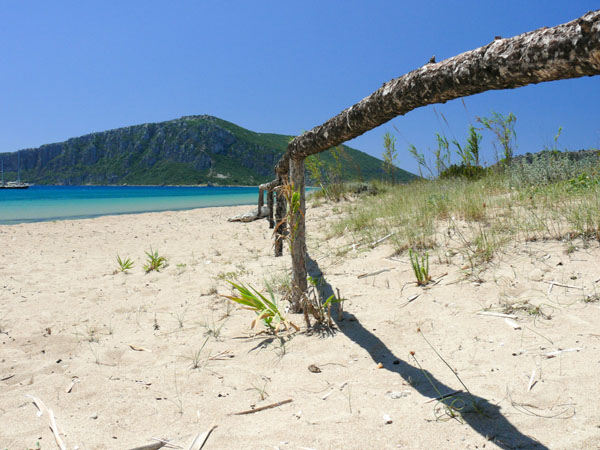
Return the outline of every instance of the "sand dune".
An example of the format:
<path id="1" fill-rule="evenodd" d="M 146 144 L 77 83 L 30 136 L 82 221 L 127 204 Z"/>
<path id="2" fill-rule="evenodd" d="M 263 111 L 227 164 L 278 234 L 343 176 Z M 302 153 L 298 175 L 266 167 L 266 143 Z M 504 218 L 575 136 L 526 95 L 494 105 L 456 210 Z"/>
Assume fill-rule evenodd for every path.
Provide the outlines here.
<path id="1" fill-rule="evenodd" d="M 392 251 L 385 242 L 373 249 L 362 247 L 338 257 L 346 238 L 326 239 L 320 218 L 334 214 L 327 206 L 308 211 L 310 270 L 322 272 L 330 288 L 346 297 L 344 318 L 333 335 L 253 335 L 249 327 L 254 313 L 234 307 L 219 295 L 231 292 L 224 279 L 235 277 L 260 289 L 286 275 L 290 257 L 272 258 L 271 233 L 265 222 L 229 223 L 225 220 L 249 207 L 230 207 L 5 226 L 0 227 L 0 449 L 58 448 L 51 431 L 47 412 L 39 415 L 29 395 L 37 397 L 54 413 L 61 438 L 69 449 L 127 449 L 151 443 L 153 438 L 171 439 L 183 447 L 197 434 L 217 425 L 203 448 L 225 449 L 510 448 L 600 448 L 600 411 L 598 405 L 600 362 L 600 303 L 596 303 L 600 280 L 598 243 L 566 254 L 564 245 L 556 242 L 515 243 L 498 256 L 474 283 L 461 269 L 460 254 L 445 262 L 431 257 L 431 272 L 438 283 L 426 289 L 416 286 L 407 255 L 390 259 Z M 440 354 L 472 393 L 459 395 L 452 405 L 465 408 L 461 418 L 432 398 L 466 388 L 433 350 Z M 150 246 L 169 260 L 165 270 L 145 274 L 142 267 Z M 135 266 L 127 274 L 117 272 L 116 254 L 134 259 Z M 290 403 L 244 416 L 232 414 L 289 399 Z M 476 314 L 484 309 L 499 312 L 512 303 L 512 318 Z M 309 371 L 309 365 L 320 367 L 320 374 Z M 301 315 L 291 319 L 302 326 Z M 378 275 L 357 277 L 382 270 Z"/>

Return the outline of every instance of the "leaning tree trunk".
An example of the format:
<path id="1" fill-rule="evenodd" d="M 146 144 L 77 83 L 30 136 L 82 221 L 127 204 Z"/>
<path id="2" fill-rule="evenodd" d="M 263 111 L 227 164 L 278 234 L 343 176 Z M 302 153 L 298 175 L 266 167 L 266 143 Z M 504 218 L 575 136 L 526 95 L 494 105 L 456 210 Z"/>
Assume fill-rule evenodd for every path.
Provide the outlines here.
<path id="1" fill-rule="evenodd" d="M 291 167 L 295 167 L 306 157 L 326 150 L 358 136 L 398 116 L 403 115 L 417 108 L 491 90 L 510 89 L 542 82 L 596 75 L 600 74 L 600 10 L 588 13 L 576 20 L 550 28 L 543 28 L 507 39 L 497 37 L 489 44 L 437 63 L 431 62 L 403 76 L 388 82 L 372 94 L 324 123 L 293 139 L 275 169 L 279 179 L 286 179 Z M 294 298 L 300 298 L 306 287 L 306 268 L 301 265 L 305 258 L 304 253 L 302 257 L 294 255 Z M 304 232 L 296 238 L 295 249 L 305 249 Z M 305 210 L 298 216 L 299 224 L 304 231 Z"/>
<path id="2" fill-rule="evenodd" d="M 322 124 L 293 139 L 288 146 L 287 151 L 277 166 L 278 173 L 285 173 L 289 158 L 300 158 L 324 151 L 356 137 L 398 116 L 403 115 L 419 107 L 439 103 L 491 90 L 509 89 L 542 82 L 596 75 L 600 74 L 600 9 L 586 14 L 579 19 L 551 28 L 543 28 L 507 39 L 497 37 L 489 44 L 437 63 L 429 63 L 418 69 L 386 83 L 374 93 Z"/>
<path id="3" fill-rule="evenodd" d="M 305 179 L 304 158 L 290 159 L 290 181 L 292 190 L 299 193 L 299 203 L 297 209 L 291 210 L 291 206 L 288 205 L 289 210 L 288 214 L 289 220 L 289 235 L 292 260 L 292 293 L 291 310 L 294 312 L 300 312 L 303 306 L 302 298 L 307 289 L 305 221 Z"/>

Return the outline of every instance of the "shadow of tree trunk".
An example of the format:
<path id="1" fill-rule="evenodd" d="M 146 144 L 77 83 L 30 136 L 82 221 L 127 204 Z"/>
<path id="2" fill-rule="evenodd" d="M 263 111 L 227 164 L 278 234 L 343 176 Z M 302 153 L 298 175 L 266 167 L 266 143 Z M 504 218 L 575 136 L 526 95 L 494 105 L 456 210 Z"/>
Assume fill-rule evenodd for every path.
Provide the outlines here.
<path id="1" fill-rule="evenodd" d="M 454 392 L 454 389 L 437 380 L 433 374 L 412 365 L 396 356 L 386 345 L 382 340 L 363 326 L 357 317 L 344 311 L 342 321 L 338 321 L 337 314 L 332 314 L 339 331 L 345 335 L 369 353 L 374 362 L 381 362 L 385 370 L 396 373 L 414 388 L 422 396 L 434 399 L 439 398 L 439 392 L 443 395 Z M 530 449 L 546 449 L 548 448 L 535 439 L 522 433 L 501 414 L 498 406 L 481 397 L 465 393 L 447 398 L 439 401 L 451 409 L 457 400 L 467 405 L 475 403 L 477 408 L 466 408 L 461 411 L 462 420 L 480 435 L 503 449 L 525 448 Z M 319 292 L 322 298 L 327 298 L 335 293 L 333 288 L 326 280 L 316 261 L 307 254 L 307 271 L 311 277 L 321 277 Z"/>

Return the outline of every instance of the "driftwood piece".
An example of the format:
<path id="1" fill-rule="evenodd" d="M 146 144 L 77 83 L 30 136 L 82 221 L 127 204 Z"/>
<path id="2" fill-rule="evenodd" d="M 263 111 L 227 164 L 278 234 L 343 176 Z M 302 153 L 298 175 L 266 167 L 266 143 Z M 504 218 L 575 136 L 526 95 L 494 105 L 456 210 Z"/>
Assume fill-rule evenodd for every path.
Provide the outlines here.
<path id="1" fill-rule="evenodd" d="M 269 215 L 268 207 L 264 206 L 263 205 L 260 216 L 258 214 L 258 210 L 254 209 L 246 213 L 235 216 L 228 219 L 229 222 L 251 222 L 265 217 Z"/>
<path id="2" fill-rule="evenodd" d="M 535 379 L 536 369 L 534 368 L 530 377 L 527 390 L 528 392 L 531 391 L 531 390 L 535 383 L 534 381 Z"/>
<path id="3" fill-rule="evenodd" d="M 158 450 L 164 447 L 167 444 L 163 441 L 158 441 L 160 442 L 157 442 L 141 446 L 130 449 L 131 450 Z"/>
<path id="4" fill-rule="evenodd" d="M 394 269 L 392 268 L 384 268 L 386 269 L 382 269 L 372 272 L 368 273 L 364 273 L 357 276 L 358 279 L 367 278 L 365 277 L 375 276 L 385 272 L 388 272 Z"/>
<path id="5" fill-rule="evenodd" d="M 232 415 L 245 415 L 269 409 L 281 406 L 285 404 L 290 403 L 294 400 L 292 399 L 288 399 L 286 400 L 267 405 L 257 408 L 235 413 Z"/>
<path id="6" fill-rule="evenodd" d="M 550 352 L 543 354 L 544 357 L 548 359 L 553 358 L 563 353 L 576 351 L 577 352 L 583 350 L 583 348 L 582 347 L 579 347 L 575 348 L 561 349 L 559 350 Z"/>
<path id="7" fill-rule="evenodd" d="M 371 248 L 373 248 L 376 246 L 380 243 L 388 239 L 394 235 L 396 233 L 394 232 L 393 232 L 369 244 L 370 249 Z"/>
<path id="8" fill-rule="evenodd" d="M 212 425 L 208 430 L 201 434 L 196 435 L 196 436 L 190 445 L 187 450 L 201 450 L 212 432 L 217 427 L 216 425 Z"/>
<path id="9" fill-rule="evenodd" d="M 406 306 L 412 302 L 413 301 L 417 299 L 420 295 L 421 294 L 416 294 L 412 296 L 406 301 L 406 302 L 399 306 L 401 307 L 398 308 L 402 308 Z"/>
<path id="10" fill-rule="evenodd" d="M 550 287 L 556 286 L 568 288 L 573 289 L 584 290 L 584 287 L 576 286 L 562 283 L 554 281 L 543 281 L 551 285 Z"/>
<path id="11" fill-rule="evenodd" d="M 398 116 L 423 106 L 439 103 L 492 90 L 512 89 L 531 84 L 600 74 L 600 10 L 588 13 L 576 20 L 550 28 L 545 27 L 510 38 L 495 40 L 484 46 L 436 63 L 429 63 L 403 76 L 390 81 L 369 96 L 322 124 L 293 139 L 276 168 L 278 174 L 286 174 L 289 159 L 302 158 L 327 150 L 379 126 Z"/>
<path id="12" fill-rule="evenodd" d="M 46 407 L 46 405 L 38 398 L 32 395 L 28 394 L 26 396 L 32 399 L 33 404 L 34 404 L 40 413 L 40 414 L 47 413 L 49 417 L 49 427 L 55 439 L 56 443 L 60 450 L 66 450 L 66 447 L 59 434 L 58 427 L 56 423 L 54 414 L 52 410 Z"/>
<path id="13" fill-rule="evenodd" d="M 531 84 L 600 74 L 600 10 L 596 10 L 570 22 L 550 28 L 545 27 L 507 39 L 495 39 L 487 45 L 461 54 L 437 63 L 433 60 L 412 72 L 388 82 L 369 96 L 320 125 L 293 139 L 288 145 L 287 150 L 275 167 L 278 180 L 284 180 L 307 157 L 339 145 L 414 109 L 492 90 L 512 89 Z M 306 280 L 300 283 L 300 279 L 306 272 L 299 255 L 295 255 L 293 279 L 298 281 L 293 287 L 293 297 L 297 299 L 305 292 Z M 298 224 L 303 231 L 294 244 L 299 248 L 305 248 L 305 211 L 303 206 Z M 275 256 L 281 256 L 276 240 Z"/>
<path id="14" fill-rule="evenodd" d="M 259 189 L 263 189 L 265 191 L 273 190 L 281 184 L 279 179 L 276 179 L 268 183 L 266 183 L 259 185 Z"/>
<path id="15" fill-rule="evenodd" d="M 481 311 L 477 312 L 478 315 L 482 315 L 496 317 L 512 319 L 517 319 L 517 316 L 513 314 L 506 314 L 497 312 L 489 311 Z"/>

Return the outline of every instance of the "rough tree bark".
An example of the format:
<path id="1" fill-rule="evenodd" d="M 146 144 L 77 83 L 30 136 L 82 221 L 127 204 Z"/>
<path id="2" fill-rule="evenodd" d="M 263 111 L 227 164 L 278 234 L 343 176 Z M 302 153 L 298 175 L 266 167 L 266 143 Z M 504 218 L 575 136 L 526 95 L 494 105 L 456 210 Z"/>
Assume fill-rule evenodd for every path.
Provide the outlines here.
<path id="1" fill-rule="evenodd" d="M 276 257 L 282 256 L 283 252 L 283 242 L 286 230 L 286 222 L 285 224 L 284 219 L 286 212 L 286 202 L 285 197 L 280 187 L 277 187 L 275 193 L 276 191 L 276 206 L 275 219 L 276 223 L 274 249 L 274 253 Z"/>
<path id="2" fill-rule="evenodd" d="M 269 225 L 269 229 L 273 229 L 275 225 L 274 220 L 274 193 L 272 189 L 268 189 L 270 190 L 267 190 L 267 204 L 269 211 L 268 215 Z"/>
<path id="3" fill-rule="evenodd" d="M 324 151 L 356 137 L 398 116 L 403 115 L 419 107 L 439 103 L 491 90 L 511 89 L 531 84 L 600 74 L 600 9 L 586 14 L 580 18 L 551 28 L 543 28 L 507 39 L 499 38 L 484 46 L 437 63 L 430 63 L 401 77 L 388 82 L 372 94 L 321 125 L 310 130 L 292 140 L 276 168 L 277 174 L 286 174 L 290 158 L 300 158 Z"/>
<path id="4" fill-rule="evenodd" d="M 383 84 L 380 89 L 321 125 L 314 128 L 297 137 L 290 142 L 285 153 L 275 167 L 278 179 L 286 179 L 290 171 L 290 166 L 294 168 L 306 157 L 329 149 L 422 106 L 439 103 L 491 90 L 511 89 L 531 84 L 600 74 L 600 10 L 588 13 L 576 20 L 550 28 L 543 28 L 507 39 L 498 38 L 484 46 L 437 63 L 429 63 L 403 76 Z M 293 280 L 298 280 L 293 289 L 304 290 L 307 282 L 300 283 L 300 278 L 306 277 L 306 270 L 299 261 L 294 266 Z M 295 243 L 300 249 L 305 247 L 304 234 Z M 304 208 L 299 218 L 304 231 Z M 297 292 L 293 295 L 297 297 L 303 292 Z"/>
<path id="5" fill-rule="evenodd" d="M 306 251 L 305 224 L 305 175 L 304 158 L 298 158 L 296 159 L 290 159 L 290 180 L 293 191 L 299 192 L 299 208 L 295 211 L 290 219 L 289 228 L 289 236 L 291 248 L 292 264 L 292 295 L 291 308 L 292 312 L 300 312 L 302 309 L 302 298 L 307 289 Z"/>
<path id="6" fill-rule="evenodd" d="M 259 190 L 257 215 L 258 218 L 261 218 L 262 214 L 262 209 L 264 202 L 264 188 L 263 190 L 260 186 L 259 189 Z"/>

